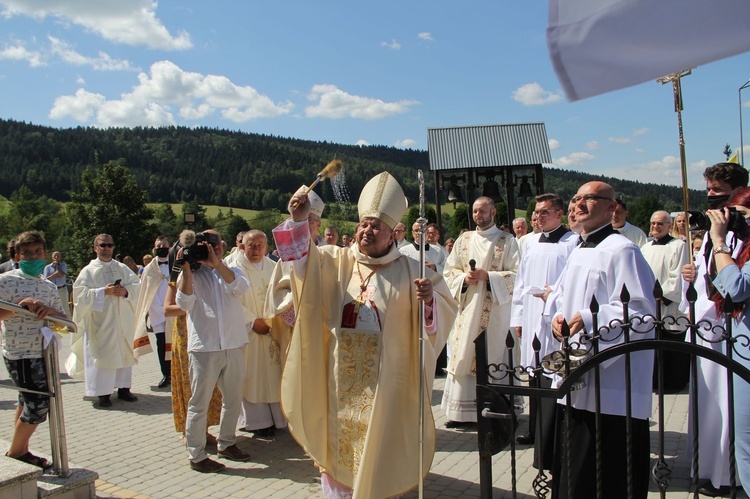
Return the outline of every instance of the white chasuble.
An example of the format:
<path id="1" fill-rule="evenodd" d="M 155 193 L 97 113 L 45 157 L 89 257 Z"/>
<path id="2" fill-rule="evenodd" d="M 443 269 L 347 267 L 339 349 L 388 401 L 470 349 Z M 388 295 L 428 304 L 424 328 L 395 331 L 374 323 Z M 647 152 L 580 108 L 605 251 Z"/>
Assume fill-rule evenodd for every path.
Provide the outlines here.
<path id="1" fill-rule="evenodd" d="M 448 363 L 448 372 L 453 375 L 476 375 L 476 366 L 474 341 L 483 330 L 487 328 L 488 359 L 490 363 L 507 362 L 507 351 L 505 341 L 509 328 L 512 295 L 520 258 L 520 254 L 515 238 L 494 226 L 484 231 L 471 231 L 462 233 L 455 243 L 444 270 L 444 276 L 452 294 L 459 304 L 459 311 L 449 339 L 452 354 Z M 485 269 L 489 274 L 489 290 L 486 282 L 481 282 L 467 287 L 466 291 L 462 292 L 465 277 L 470 270 L 470 260 L 474 260 L 476 268 Z"/>
<path id="2" fill-rule="evenodd" d="M 281 354 L 279 344 L 271 334 L 261 335 L 252 330 L 253 322 L 260 317 L 273 329 L 273 319 L 264 317 L 265 298 L 275 264 L 270 258 L 264 257 L 258 267 L 249 261 L 243 252 L 239 251 L 234 257 L 232 265 L 241 269 L 250 284 L 248 291 L 241 296 L 248 335 L 248 343 L 245 348 L 247 372 L 243 390 L 243 398 L 249 402 L 256 403 L 275 403 L 280 401 L 281 371 Z"/>
<path id="3" fill-rule="evenodd" d="M 86 333 L 91 356 L 97 368 L 110 370 L 133 366 L 136 362 L 133 351 L 133 342 L 135 331 L 135 307 L 139 296 L 140 282 L 138 276 L 126 266 L 116 261 L 105 262 L 95 259 L 82 269 L 73 286 L 74 298 L 74 320 L 77 324 L 79 333 Z M 104 287 L 119 279 L 128 292 L 127 298 L 104 294 Z"/>
<path id="4" fill-rule="evenodd" d="M 319 248 L 312 245 L 303 265 L 285 263 L 277 266 L 268 296 L 285 286 L 284 282 L 289 275 L 297 317 L 282 378 L 282 407 L 294 437 L 321 468 L 335 480 L 354 489 L 354 497 L 388 497 L 404 493 L 418 484 L 420 384 L 418 306 L 413 281 L 419 276 L 418 262 L 400 255 L 395 245 L 382 258 L 371 258 L 359 252 L 357 246 L 345 249 L 329 245 Z M 428 269 L 426 274 L 434 283 L 434 312 L 437 322 L 437 333 L 426 336 L 424 354 L 425 393 L 422 402 L 429 408 L 436 357 L 444 345 L 446 335 L 455 315 L 455 305 L 441 277 Z M 435 451 L 435 435 L 432 411 L 425 410 L 424 471 L 429 471 Z M 361 284 L 374 269 L 356 313 L 355 328 L 342 327 L 343 310 L 362 294 Z"/>
<path id="5" fill-rule="evenodd" d="M 667 244 L 656 244 L 652 241 L 643 245 L 641 249 L 642 253 L 660 284 L 664 298 L 670 301 L 670 305 L 662 305 L 662 317 L 671 316 L 677 318 L 683 316 L 679 309 L 683 294 L 683 281 L 681 273 L 682 267 L 688 263 L 687 247 L 685 241 L 673 237 Z M 678 329 L 679 326 L 666 325 L 668 329 Z"/>

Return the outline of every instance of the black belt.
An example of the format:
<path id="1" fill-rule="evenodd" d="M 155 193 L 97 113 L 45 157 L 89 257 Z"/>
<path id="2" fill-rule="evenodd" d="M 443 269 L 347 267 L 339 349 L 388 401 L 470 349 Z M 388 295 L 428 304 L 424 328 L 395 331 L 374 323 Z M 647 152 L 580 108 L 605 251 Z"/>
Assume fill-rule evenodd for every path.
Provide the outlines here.
<path id="1" fill-rule="evenodd" d="M 63 285 L 61 286 L 57 286 L 58 290 L 59 289 L 67 287 L 67 285 Z"/>

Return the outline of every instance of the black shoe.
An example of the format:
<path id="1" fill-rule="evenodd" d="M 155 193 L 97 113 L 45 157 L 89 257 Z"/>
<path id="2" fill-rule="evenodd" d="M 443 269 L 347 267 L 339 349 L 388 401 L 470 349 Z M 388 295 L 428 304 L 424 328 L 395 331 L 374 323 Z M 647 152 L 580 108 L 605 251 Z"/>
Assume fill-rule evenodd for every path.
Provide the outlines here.
<path id="1" fill-rule="evenodd" d="M 719 497 L 728 495 L 730 492 L 730 486 L 722 486 L 718 488 L 714 487 L 710 481 L 708 481 L 697 489 L 700 495 L 704 495 L 710 497 Z"/>
<path id="2" fill-rule="evenodd" d="M 111 407 L 112 403 L 110 399 L 110 395 L 106 395 L 102 396 L 99 396 L 99 402 L 98 404 L 100 408 L 104 408 Z"/>
<path id="3" fill-rule="evenodd" d="M 248 453 L 243 452 L 236 444 L 230 446 L 223 450 L 218 450 L 217 455 L 221 458 L 239 462 L 245 462 L 250 461 L 251 457 Z"/>
<path id="4" fill-rule="evenodd" d="M 275 430 L 274 426 L 269 426 L 271 427 L 263 428 L 264 429 L 251 430 L 252 433 L 256 436 L 263 438 L 270 438 L 274 436 L 275 434 Z"/>
<path id="5" fill-rule="evenodd" d="M 158 388 L 164 388 L 170 385 L 171 385 L 171 378 L 170 376 L 166 376 L 162 378 L 162 380 L 157 384 Z"/>
<path id="6" fill-rule="evenodd" d="M 138 400 L 136 396 L 131 393 L 129 388 L 119 388 L 118 391 L 117 398 L 124 401 L 130 402 L 134 402 Z"/>
<path id="7" fill-rule="evenodd" d="M 472 425 L 475 423 L 470 422 L 466 422 L 454 421 L 450 420 L 445 423 L 445 427 L 451 429 L 467 427 Z"/>
<path id="8" fill-rule="evenodd" d="M 517 443 L 523 445 L 529 445 L 534 444 L 535 439 L 533 438 L 535 437 L 530 434 L 524 434 L 517 437 L 516 440 Z"/>

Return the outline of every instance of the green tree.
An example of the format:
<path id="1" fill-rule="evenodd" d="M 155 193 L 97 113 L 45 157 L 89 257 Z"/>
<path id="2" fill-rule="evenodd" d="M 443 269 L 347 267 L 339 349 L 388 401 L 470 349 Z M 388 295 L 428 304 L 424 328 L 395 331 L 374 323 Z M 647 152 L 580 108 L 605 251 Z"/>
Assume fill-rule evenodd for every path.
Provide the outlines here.
<path id="1" fill-rule="evenodd" d="M 270 247 L 275 248 L 275 243 L 272 236 L 272 229 L 279 225 L 285 218 L 278 210 L 274 209 L 266 210 L 259 213 L 254 218 L 250 220 L 250 227 L 255 230 L 259 230 L 265 233 L 268 237 L 268 242 Z"/>
<path id="2" fill-rule="evenodd" d="M 180 220 L 179 224 L 177 216 L 169 203 L 164 203 L 156 208 L 154 211 L 154 219 L 155 231 L 160 235 L 166 235 L 172 244 L 177 239 L 181 222 Z"/>
<path id="3" fill-rule="evenodd" d="M 155 229 L 150 222 L 153 215 L 151 211 L 146 205 L 146 192 L 139 188 L 129 169 L 119 162 L 107 162 L 99 168 L 88 167 L 81 176 L 81 191 L 72 195 L 73 201 L 68 204 L 66 212 L 71 229 L 75 246 L 70 249 L 68 259 L 77 268 L 84 266 L 93 255 L 92 247 L 93 239 L 97 234 L 106 233 L 112 236 L 116 245 L 116 253 L 136 257 L 145 253 L 152 247 Z"/>
<path id="4" fill-rule="evenodd" d="M 464 203 L 459 203 L 457 205 L 452 218 L 451 231 L 452 237 L 457 238 L 463 229 L 469 230 L 470 226 L 470 215 L 468 205 Z"/>

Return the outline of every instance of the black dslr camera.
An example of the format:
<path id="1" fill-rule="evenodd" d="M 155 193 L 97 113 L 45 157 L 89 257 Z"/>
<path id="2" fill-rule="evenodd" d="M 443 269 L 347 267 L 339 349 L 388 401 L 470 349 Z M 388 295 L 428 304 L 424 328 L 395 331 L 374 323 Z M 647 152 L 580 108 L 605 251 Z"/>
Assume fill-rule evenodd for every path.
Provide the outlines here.
<path id="1" fill-rule="evenodd" d="M 185 246 L 183 253 L 183 258 L 192 265 L 202 260 L 208 260 L 209 256 L 209 250 L 208 246 L 198 243 L 205 242 L 212 247 L 219 243 L 219 238 L 216 234 L 208 232 L 203 232 L 201 233 L 195 233 L 193 241 L 188 240 L 191 244 Z"/>
<path id="2" fill-rule="evenodd" d="M 704 230 L 709 230 L 711 226 L 711 221 L 706 213 L 701 211 L 688 211 L 689 217 L 689 229 L 692 231 Z M 747 225 L 744 216 L 736 210 L 736 208 L 730 206 L 728 209 L 729 213 L 728 226 L 728 230 L 737 233 L 744 233 L 747 229 Z"/>

